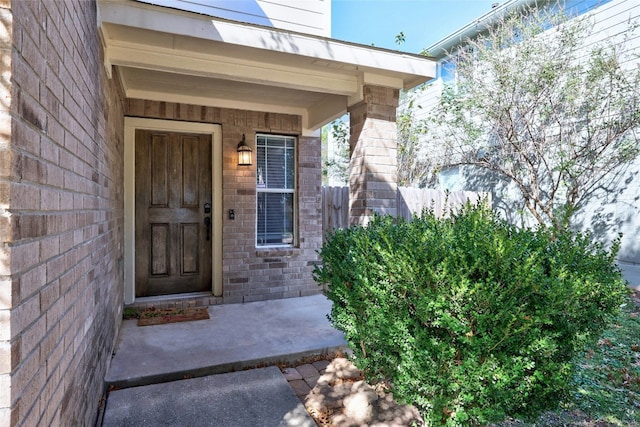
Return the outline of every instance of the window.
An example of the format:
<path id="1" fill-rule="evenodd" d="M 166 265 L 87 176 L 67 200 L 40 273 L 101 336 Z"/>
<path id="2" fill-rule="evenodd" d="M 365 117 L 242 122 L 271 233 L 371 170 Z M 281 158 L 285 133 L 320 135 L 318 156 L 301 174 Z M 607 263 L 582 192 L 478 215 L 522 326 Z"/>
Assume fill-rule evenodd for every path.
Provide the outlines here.
<path id="1" fill-rule="evenodd" d="M 443 60 L 438 63 L 438 69 L 440 73 L 441 80 L 445 83 L 452 81 L 455 77 L 455 64 L 453 60 L 448 58 Z"/>
<path id="2" fill-rule="evenodd" d="M 295 244 L 294 214 L 295 210 L 295 149 L 296 141 L 295 137 L 258 134 L 256 142 L 257 166 L 256 180 L 257 220 L 256 246 L 291 246 Z"/>

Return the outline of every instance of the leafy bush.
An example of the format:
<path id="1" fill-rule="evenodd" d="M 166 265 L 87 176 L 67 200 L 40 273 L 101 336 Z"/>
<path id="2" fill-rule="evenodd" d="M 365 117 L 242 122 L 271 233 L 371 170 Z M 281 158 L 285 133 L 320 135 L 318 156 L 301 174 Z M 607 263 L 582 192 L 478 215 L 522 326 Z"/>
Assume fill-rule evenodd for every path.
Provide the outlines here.
<path id="1" fill-rule="evenodd" d="M 371 381 L 390 380 L 395 399 L 416 405 L 430 425 L 477 425 L 500 420 L 506 416 L 529 417 L 555 407 L 566 393 L 573 372 L 572 359 L 586 345 L 595 341 L 611 316 L 617 313 L 626 292 L 625 282 L 614 263 L 619 241 L 608 251 L 585 235 L 568 233 L 555 236 L 549 229 L 517 229 L 499 218 L 486 207 L 468 206 L 447 219 L 438 219 L 431 211 L 410 222 L 386 217 L 375 217 L 368 226 L 337 230 L 330 236 L 320 253 L 322 264 L 315 269 L 314 278 L 320 285 L 327 285 L 327 293 L 333 304 L 330 319 L 335 327 L 344 332 L 356 364 Z"/>

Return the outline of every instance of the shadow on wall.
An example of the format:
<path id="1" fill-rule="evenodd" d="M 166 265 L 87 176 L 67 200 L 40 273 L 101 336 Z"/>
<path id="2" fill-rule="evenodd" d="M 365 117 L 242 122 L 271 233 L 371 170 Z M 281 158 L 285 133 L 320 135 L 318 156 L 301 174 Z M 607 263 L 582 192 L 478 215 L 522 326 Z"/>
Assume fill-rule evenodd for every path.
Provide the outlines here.
<path id="1" fill-rule="evenodd" d="M 377 215 L 386 215 L 397 216 L 397 185 L 395 181 L 395 174 L 382 171 L 375 165 L 371 165 L 369 160 L 366 156 L 357 173 L 350 176 L 349 193 L 349 220 L 351 225 L 366 225 L 372 216 Z"/>
<path id="2" fill-rule="evenodd" d="M 470 166 L 457 166 L 445 169 L 441 171 L 438 177 L 439 185 L 441 189 L 453 192 L 464 191 L 489 194 L 492 208 L 503 216 L 510 223 L 523 227 L 534 225 L 534 220 L 525 210 L 525 205 L 519 194 L 517 187 L 507 179 L 489 170 Z"/>
<path id="3" fill-rule="evenodd" d="M 640 158 L 635 163 L 612 174 L 597 187 L 590 191 L 584 196 L 581 208 L 574 217 L 574 229 L 591 232 L 595 240 L 609 244 L 622 233 L 623 237 L 618 259 L 625 262 L 640 263 L 640 187 L 636 184 L 640 173 Z M 459 166 L 443 170 L 439 177 L 440 188 L 454 191 L 489 192 L 492 196 L 492 207 L 511 223 L 521 226 L 534 226 L 538 223 L 527 210 L 517 187 L 507 179 L 491 171 L 471 166 Z"/>
<path id="4" fill-rule="evenodd" d="M 1 90 L 3 95 L 0 98 L 0 109 L 4 112 L 9 112 L 11 108 L 12 96 L 12 87 L 11 82 L 6 78 L 11 78 L 11 73 L 2 73 Z M 0 142 L 6 147 L 10 145 L 11 133 L 11 119 L 9 114 L 3 114 L 0 120 Z M 11 17 L 10 14 L 0 14 L 0 33 L 4 35 L 6 39 L 1 41 L 10 45 L 12 33 Z M 2 49 L 0 52 L 0 58 L 1 62 L 0 67 L 4 70 L 10 70 L 12 65 L 12 49 Z M 2 222 L 9 222 L 10 218 L 8 210 L 9 206 L 9 194 L 4 193 L 4 197 L 0 200 L 0 216 L 2 216 Z M 12 306 L 11 296 L 11 292 L 2 292 L 0 295 L 0 308 L 8 308 Z M 0 267 L 4 271 L 9 271 L 10 267 L 10 259 L 5 250 L 0 255 Z M 10 150 L 4 149 L 0 155 L 5 160 L 12 155 Z M 9 240 L 11 236 L 4 233 L 0 238 L 4 242 Z M 6 227 L 3 227 L 4 230 L 10 230 Z M 14 162 L 6 162 L 7 165 Z"/>
<path id="5" fill-rule="evenodd" d="M 618 256 L 618 260 L 633 263 L 640 263 L 640 202 L 640 186 L 636 183 L 640 173 L 640 158 L 635 163 L 626 168 L 605 183 L 594 190 L 585 204 L 584 208 L 580 210 L 576 216 L 576 228 L 590 231 L 599 241 L 610 242 L 622 233 L 622 243 Z"/>

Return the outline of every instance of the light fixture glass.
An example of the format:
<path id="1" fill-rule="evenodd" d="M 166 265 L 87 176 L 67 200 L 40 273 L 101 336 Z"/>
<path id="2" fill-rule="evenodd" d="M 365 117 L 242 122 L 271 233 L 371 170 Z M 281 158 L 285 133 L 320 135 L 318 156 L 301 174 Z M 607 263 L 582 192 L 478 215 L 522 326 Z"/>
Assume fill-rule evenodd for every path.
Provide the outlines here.
<path id="1" fill-rule="evenodd" d="M 245 139 L 244 133 L 240 142 L 237 147 L 238 157 L 238 165 L 245 166 L 252 165 L 252 149 L 246 144 Z"/>

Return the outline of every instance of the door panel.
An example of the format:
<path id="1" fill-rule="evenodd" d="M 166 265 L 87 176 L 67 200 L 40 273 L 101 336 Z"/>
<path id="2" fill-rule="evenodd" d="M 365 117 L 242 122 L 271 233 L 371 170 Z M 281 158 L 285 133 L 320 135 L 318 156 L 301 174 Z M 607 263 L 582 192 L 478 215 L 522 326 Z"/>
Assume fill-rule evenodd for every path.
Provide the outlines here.
<path id="1" fill-rule="evenodd" d="M 168 162 L 169 154 L 168 150 L 169 146 L 168 135 L 151 134 L 149 142 L 151 154 L 150 159 L 151 175 L 149 184 L 151 193 L 151 206 L 162 207 L 169 207 L 169 202 L 168 198 L 169 192 Z"/>
<path id="2" fill-rule="evenodd" d="M 182 274 L 197 274 L 200 261 L 199 256 L 199 251 L 198 242 L 200 241 L 199 234 L 200 224 L 181 224 L 182 255 Z"/>
<path id="3" fill-rule="evenodd" d="M 146 296 L 204 291 L 211 291 L 212 270 L 211 265 L 212 239 L 206 240 L 204 204 L 211 203 L 212 192 L 211 179 L 211 135 L 205 135 L 144 130 L 136 130 L 135 169 L 135 203 L 136 219 L 135 234 L 136 296 Z"/>
<path id="4" fill-rule="evenodd" d="M 162 276 L 167 276 L 169 271 L 169 224 L 150 224 L 151 244 L 149 249 L 151 262 L 150 275 L 155 277 Z"/>
<path id="5" fill-rule="evenodd" d="M 199 151 L 198 140 L 195 138 L 183 138 L 182 154 L 183 164 L 182 173 L 183 177 L 182 182 L 182 207 L 197 207 L 201 206 L 199 200 L 199 192 L 198 169 L 193 166 L 198 164 Z"/>

